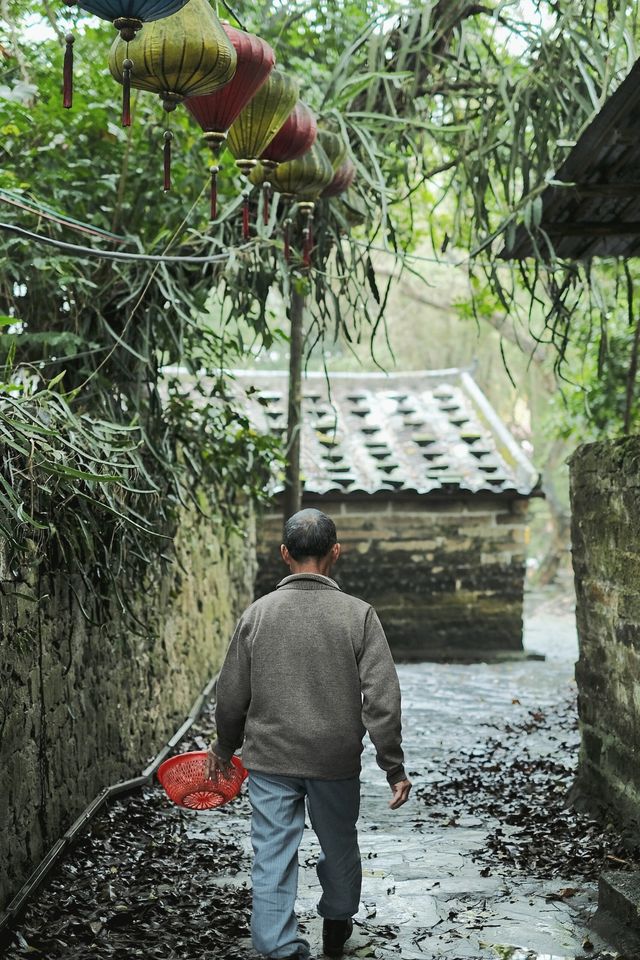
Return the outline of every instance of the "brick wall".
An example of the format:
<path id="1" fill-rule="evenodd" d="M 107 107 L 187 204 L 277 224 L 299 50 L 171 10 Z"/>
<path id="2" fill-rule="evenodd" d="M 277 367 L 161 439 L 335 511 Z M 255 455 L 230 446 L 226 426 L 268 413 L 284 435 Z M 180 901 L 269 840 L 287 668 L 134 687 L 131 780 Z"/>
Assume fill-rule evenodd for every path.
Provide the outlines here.
<path id="1" fill-rule="evenodd" d="M 201 688 L 219 667 L 237 614 L 251 600 L 255 557 L 252 533 L 222 548 L 211 525 L 201 517 L 184 518 L 176 543 L 177 561 L 165 572 L 158 571 L 134 605 L 145 628 L 143 637 L 123 629 L 116 615 L 106 628 L 90 628 L 74 601 L 70 584 L 53 575 L 32 583 L 39 596 L 50 595 L 38 605 L 16 597 L 8 585 L 8 573 L 0 569 L 0 580 L 4 581 L 0 618 L 0 908 L 9 900 L 44 854 L 94 796 L 106 785 L 138 774 L 179 725 Z"/>
<path id="2" fill-rule="evenodd" d="M 344 589 L 371 602 L 378 611 L 397 659 L 447 658 L 475 659 L 522 650 L 522 606 L 525 559 L 527 500 L 507 500 L 497 497 L 436 500 L 417 496 L 409 500 L 393 499 L 332 502 L 327 499 L 307 504 L 319 507 L 335 519 L 343 553 L 334 575 Z M 274 512 L 261 517 L 258 527 L 258 574 L 255 591 L 258 596 L 268 592 L 287 571 L 278 555 L 282 524 L 281 514 Z"/>
<path id="3" fill-rule="evenodd" d="M 572 546 L 577 602 L 577 618 L 580 649 L 576 670 L 579 692 L 579 710 L 582 738 L 578 786 L 591 800 L 603 803 L 640 831 L 640 436 L 615 441 L 584 445 L 571 457 Z"/>

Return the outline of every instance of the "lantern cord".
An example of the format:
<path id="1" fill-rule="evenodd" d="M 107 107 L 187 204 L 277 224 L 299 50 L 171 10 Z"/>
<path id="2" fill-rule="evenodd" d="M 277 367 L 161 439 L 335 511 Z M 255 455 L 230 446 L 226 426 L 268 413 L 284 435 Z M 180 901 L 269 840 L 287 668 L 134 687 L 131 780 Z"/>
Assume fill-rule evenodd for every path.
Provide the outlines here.
<path id="1" fill-rule="evenodd" d="M 72 107 L 73 95 L 73 50 L 74 38 L 73 34 L 68 33 L 65 38 L 66 47 L 64 55 L 63 70 L 63 107 L 68 109 Z"/>
<path id="2" fill-rule="evenodd" d="M 204 264 L 227 261 L 231 254 L 231 249 L 235 252 L 247 251 L 256 246 L 256 240 L 230 249 L 222 253 L 205 256 L 176 256 L 128 253 L 123 251 L 102 250 L 61 241 L 25 229 L 10 223 L 0 222 L 0 230 L 14 234 L 27 240 L 42 243 L 81 257 L 91 256 L 108 260 L 123 261 L 133 261 L 153 263 L 181 263 Z"/>
<path id="3" fill-rule="evenodd" d="M 122 65 L 123 69 L 123 79 L 122 84 L 123 88 L 122 101 L 122 127 L 131 127 L 131 109 L 130 105 L 131 93 L 131 74 L 133 66 L 133 62 L 128 56 L 128 51 L 129 43 L 127 40 L 126 48 L 127 46 L 126 55 Z"/>
<path id="4" fill-rule="evenodd" d="M 222 4 L 230 15 L 234 18 L 239 25 L 241 30 L 248 32 L 246 27 L 240 19 L 238 15 L 232 7 L 225 0 L 221 0 Z"/>
<path id="5" fill-rule="evenodd" d="M 164 159 L 164 192 L 171 190 L 171 144 L 173 137 L 171 130 L 166 130 L 164 134 L 163 161 Z"/>
<path id="6" fill-rule="evenodd" d="M 219 166 L 213 164 L 210 168 L 211 177 L 210 194 L 210 217 L 211 221 L 215 221 L 217 216 L 217 178 L 219 170 Z"/>
<path id="7" fill-rule="evenodd" d="M 243 222 L 243 239 L 248 240 L 250 237 L 250 219 L 249 200 L 249 196 L 245 195 L 243 198 L 243 206 L 242 210 Z"/>
<path id="8" fill-rule="evenodd" d="M 307 219 L 303 232 L 303 262 L 305 267 L 310 266 L 313 247 L 312 212 L 308 212 Z"/>

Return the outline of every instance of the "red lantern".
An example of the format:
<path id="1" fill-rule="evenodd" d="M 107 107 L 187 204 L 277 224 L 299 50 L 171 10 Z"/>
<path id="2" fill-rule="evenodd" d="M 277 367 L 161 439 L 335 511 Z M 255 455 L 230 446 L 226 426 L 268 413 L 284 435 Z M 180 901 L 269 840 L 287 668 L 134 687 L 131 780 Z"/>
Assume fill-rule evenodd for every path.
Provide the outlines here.
<path id="1" fill-rule="evenodd" d="M 315 142 L 317 135 L 317 124 L 315 116 L 310 108 L 299 99 L 294 109 L 260 158 L 261 165 L 267 173 L 263 183 L 263 191 L 264 203 L 263 209 L 264 223 L 268 224 L 270 191 L 269 173 L 280 163 L 288 162 L 302 156 Z"/>
<path id="2" fill-rule="evenodd" d="M 228 130 L 248 103 L 267 80 L 275 64 L 275 54 L 270 45 L 260 38 L 235 28 L 223 21 L 223 27 L 237 54 L 237 67 L 234 77 L 222 90 L 206 95 L 192 97 L 185 99 L 185 106 L 203 129 L 203 138 L 213 152 L 214 162 L 211 168 L 211 220 L 215 219 L 217 212 L 217 175 L 219 171 L 218 159 L 224 147 Z"/>
<path id="3" fill-rule="evenodd" d="M 330 184 L 321 192 L 321 197 L 326 198 L 335 197 L 344 192 L 352 185 L 355 178 L 356 170 L 352 161 L 347 159 L 336 171 Z"/>
<path id="4" fill-rule="evenodd" d="M 263 166 L 285 162 L 295 159 L 301 156 L 312 146 L 316 139 L 317 133 L 317 121 L 312 111 L 303 101 L 298 100 L 292 112 L 262 155 L 260 159 Z"/>

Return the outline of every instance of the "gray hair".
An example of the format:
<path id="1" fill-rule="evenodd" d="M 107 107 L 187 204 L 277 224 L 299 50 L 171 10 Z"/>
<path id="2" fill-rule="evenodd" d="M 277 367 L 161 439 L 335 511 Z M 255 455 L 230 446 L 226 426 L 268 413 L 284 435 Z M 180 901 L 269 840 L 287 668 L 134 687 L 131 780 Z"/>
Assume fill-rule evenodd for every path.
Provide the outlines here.
<path id="1" fill-rule="evenodd" d="M 299 561 L 312 557 L 323 558 L 337 542 L 337 533 L 334 521 L 324 513 L 314 508 L 306 508 L 296 513 L 287 520 L 284 530 L 284 543 L 293 559 Z"/>

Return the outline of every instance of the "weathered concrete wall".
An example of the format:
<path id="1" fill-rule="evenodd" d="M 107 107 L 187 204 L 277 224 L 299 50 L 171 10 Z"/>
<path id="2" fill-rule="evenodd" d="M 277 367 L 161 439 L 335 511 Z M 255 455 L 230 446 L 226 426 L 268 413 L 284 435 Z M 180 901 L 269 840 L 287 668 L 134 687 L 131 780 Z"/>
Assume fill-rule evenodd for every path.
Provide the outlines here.
<path id="1" fill-rule="evenodd" d="M 474 659 L 522 650 L 522 610 L 525 558 L 527 501 L 522 499 L 481 498 L 436 500 L 417 496 L 405 502 L 399 498 L 333 502 L 326 500 L 312 502 L 335 519 L 343 553 L 334 573 L 342 588 L 373 603 L 380 616 L 397 659 Z M 257 596 L 267 593 L 287 571 L 278 555 L 282 526 L 281 514 L 273 512 L 259 521 Z"/>
<path id="2" fill-rule="evenodd" d="M 612 808 L 640 833 L 640 436 L 581 446 L 571 458 L 572 546 L 577 602 L 577 619 L 580 650 L 576 670 L 579 692 L 579 713 L 582 735 L 578 787 L 593 800 Z"/>
<path id="3" fill-rule="evenodd" d="M 204 684 L 218 669 L 237 614 L 251 599 L 256 562 L 251 522 L 246 536 L 222 547 L 209 521 L 188 515 L 181 526 L 176 545 L 176 561 L 166 571 L 151 571 L 134 604 L 145 627 L 142 637 L 125 629 L 116 617 L 105 629 L 90 628 L 73 599 L 72 585 L 55 576 L 43 577 L 35 585 L 39 596 L 49 596 L 38 605 L 16 597 L 7 583 L 7 572 L 0 571 L 3 589 L 0 601 L 0 907 L 9 900 L 46 851 L 97 793 L 106 785 L 137 774 L 174 731 Z"/>

